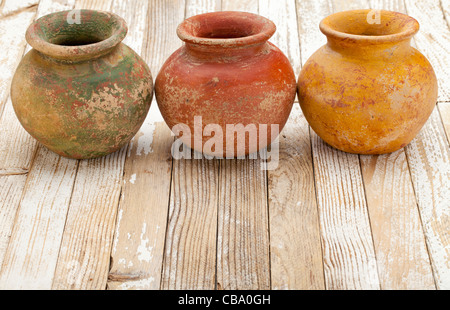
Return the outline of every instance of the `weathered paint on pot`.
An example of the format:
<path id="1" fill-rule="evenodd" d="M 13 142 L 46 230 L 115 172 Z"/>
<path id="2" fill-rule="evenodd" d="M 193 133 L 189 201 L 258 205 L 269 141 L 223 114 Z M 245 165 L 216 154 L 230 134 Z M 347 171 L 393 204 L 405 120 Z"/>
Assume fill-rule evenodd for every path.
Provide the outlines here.
<path id="1" fill-rule="evenodd" d="M 379 154 L 393 152 L 407 145 L 418 133 L 432 112 L 437 100 L 437 83 L 434 71 L 427 59 L 418 51 L 410 45 L 411 38 L 419 31 L 419 24 L 415 19 L 403 14 L 387 11 L 379 11 L 380 23 L 376 23 L 376 19 L 372 19 L 370 10 L 356 10 L 336 13 L 325 18 L 320 24 L 320 29 L 327 37 L 327 44 L 310 57 L 302 69 L 298 83 L 299 101 L 305 116 L 314 131 L 325 141 L 332 146 L 345 152 L 365 154 Z"/>
<path id="2" fill-rule="evenodd" d="M 116 151 L 124 146 L 139 130 L 149 110 L 153 92 L 153 82 L 149 68 L 141 58 L 131 49 L 121 42 L 127 34 L 127 26 L 123 19 L 111 13 L 88 10 L 79 11 L 80 23 L 68 23 L 68 11 L 51 14 L 40 18 L 29 27 L 25 38 L 33 49 L 25 55 L 17 69 L 12 83 L 11 96 L 15 112 L 23 127 L 35 138 L 51 150 L 65 157 L 80 159 L 100 157 Z"/>
<path id="3" fill-rule="evenodd" d="M 215 12 L 198 15 L 190 18 L 179 25 L 176 33 L 185 44 L 166 61 L 155 81 L 155 93 L 159 108 L 166 122 L 172 130 L 178 123 L 187 125 L 192 135 L 187 137 L 183 131 L 181 139 L 186 145 L 205 154 L 221 157 L 238 156 L 255 152 L 267 146 L 276 138 L 277 132 L 270 130 L 272 125 L 278 125 L 280 132 L 289 117 L 296 94 L 296 79 L 291 65 L 285 55 L 276 47 L 267 41 L 275 33 L 276 28 L 272 21 L 258 15 L 241 12 Z M 257 138 L 252 140 L 249 134 L 244 145 L 238 145 L 239 135 L 245 134 L 245 129 L 257 128 Z M 211 138 L 208 134 L 222 141 L 209 149 L 205 145 Z M 236 129 L 236 133 L 227 129 L 227 125 L 243 124 L 242 129 Z M 201 124 L 194 126 L 195 116 L 201 117 Z M 217 125 L 222 132 L 216 131 Z M 262 125 L 268 125 L 268 131 Z M 217 145 L 222 144 L 223 148 Z"/>

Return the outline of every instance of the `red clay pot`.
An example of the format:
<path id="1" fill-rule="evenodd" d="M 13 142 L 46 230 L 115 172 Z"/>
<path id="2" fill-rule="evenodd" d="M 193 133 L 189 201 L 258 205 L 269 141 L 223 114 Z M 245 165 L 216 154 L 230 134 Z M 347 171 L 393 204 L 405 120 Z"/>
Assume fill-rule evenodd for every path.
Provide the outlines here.
<path id="1" fill-rule="evenodd" d="M 184 131 L 180 138 L 186 145 L 205 154 L 222 157 L 239 156 L 255 152 L 265 147 L 275 139 L 278 133 L 270 125 L 278 125 L 280 132 L 289 116 L 296 94 L 296 81 L 292 67 L 284 54 L 267 40 L 277 31 L 274 23 L 259 15 L 241 12 L 214 12 L 191 17 L 180 24 L 177 30 L 178 37 L 186 43 L 171 55 L 162 68 L 155 81 L 155 91 L 159 108 L 166 122 L 171 129 L 180 124 L 185 124 L 192 136 L 186 135 Z M 239 129 L 227 130 L 227 124 L 232 126 L 238 124 L 244 125 Z M 223 142 L 210 147 L 212 137 Z M 239 142 L 239 135 L 246 135 L 245 144 Z M 194 118 L 201 116 L 201 123 L 194 124 Z M 250 132 L 256 128 L 256 139 Z M 267 124 L 267 128 L 260 124 Z"/>

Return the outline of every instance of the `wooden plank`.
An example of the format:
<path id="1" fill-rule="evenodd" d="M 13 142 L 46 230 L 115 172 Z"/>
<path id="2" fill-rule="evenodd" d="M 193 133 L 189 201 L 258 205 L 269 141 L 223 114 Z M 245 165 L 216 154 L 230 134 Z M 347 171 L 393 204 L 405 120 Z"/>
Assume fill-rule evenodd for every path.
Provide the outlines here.
<path id="1" fill-rule="evenodd" d="M 70 198 L 77 162 L 60 158 L 44 148 L 40 148 L 37 155 L 38 162 L 33 166 L 34 170 L 28 177 L 22 200 L 15 221 L 15 231 L 12 235 L 8 250 L 9 255 L 13 258 L 3 266 L 2 273 L 7 280 L 4 287 L 35 288 L 49 288 L 52 280 L 66 215 L 68 202 Z M 0 151 L 5 156 L 1 156 L 0 173 L 13 174 L 18 174 L 27 172 L 35 155 L 37 143 L 22 128 L 16 118 L 9 99 L 1 125 L 1 145 L 7 148 Z M 37 18 L 58 9 L 70 9 L 73 5 L 73 1 L 60 1 L 42 0 L 39 5 L 37 13 Z M 25 184 L 21 179 L 27 176 L 17 176 L 16 188 L 11 192 L 17 195 L 14 199 L 19 199 Z M 11 201 L 10 207 L 18 208 L 17 202 Z M 13 217 L 5 217 L 12 227 Z M 49 266 L 40 266 L 38 262 L 48 262 Z M 45 226 L 46 221 L 52 225 L 51 229 Z M 7 227 L 7 223 L 2 223 L 2 227 Z M 17 273 L 17 278 L 13 275 Z"/>
<path id="2" fill-rule="evenodd" d="M 445 17 L 446 22 L 447 20 L 447 24 L 450 28 L 450 1 L 446 0 L 441 0 L 440 3 L 442 9 Z"/>
<path id="3" fill-rule="evenodd" d="M 221 160 L 220 173 L 219 204 L 217 254 L 217 289 L 232 289 L 270 289 L 270 268 L 268 218 L 266 171 L 261 169 L 262 160 L 247 159 L 239 159 Z"/>
<path id="4" fill-rule="evenodd" d="M 22 194 L 22 191 L 25 185 L 26 177 L 25 175 L 15 175 L 11 176 L 0 176 L 0 267 L 2 264 L 10 238 L 13 226 L 14 220 Z"/>
<path id="5" fill-rule="evenodd" d="M 152 72 L 155 77 L 166 60 L 177 48 L 181 47 L 182 42 L 178 37 L 175 30 L 185 17 L 185 9 L 186 5 L 185 0 L 172 0 L 168 1 L 160 0 L 153 0 L 149 6 L 148 17 L 148 28 L 150 32 L 150 36 L 147 41 L 144 54 L 150 56 L 148 62 Z"/>
<path id="6" fill-rule="evenodd" d="M 450 205 L 449 201 L 450 193 L 450 153 L 449 146 L 437 109 L 435 109 L 430 118 L 419 134 L 406 148 L 407 155 L 412 179 L 423 226 L 436 284 L 438 289 L 450 289 Z"/>
<path id="7" fill-rule="evenodd" d="M 154 100 L 148 116 L 141 130 L 131 142 L 126 160 L 124 171 L 124 184 L 121 198 L 108 285 L 108 289 L 160 289 L 161 279 L 171 182 L 172 159 L 170 151 L 173 140 L 170 130 L 163 122 L 155 100 Z M 185 6 L 184 1 L 153 1 L 146 7 L 145 32 L 142 48 L 143 57 L 150 65 L 154 77 L 165 60 L 174 51 L 181 46 L 181 42 L 176 35 L 176 27 L 184 18 Z M 166 27 L 161 23 L 167 22 Z"/>
<path id="8" fill-rule="evenodd" d="M 311 130 L 317 196 L 319 209 L 326 284 L 327 289 L 378 289 L 380 284 L 378 276 L 374 249 L 360 169 L 358 155 L 341 152 L 327 145 Z"/>
<path id="9" fill-rule="evenodd" d="M 294 70 L 295 76 L 299 75 L 301 67 L 300 47 L 297 23 L 296 6 L 294 1 L 288 0 L 279 1 L 269 0 L 259 0 L 259 14 L 272 20 L 277 25 L 277 31 L 270 40 L 272 42 L 279 48 L 281 49 L 288 58 Z"/>
<path id="10" fill-rule="evenodd" d="M 29 173 L 14 225 L 13 230 L 0 273 L 0 289 L 50 289 L 52 283 L 63 232 L 77 166 L 77 161 L 63 158 L 41 146 L 33 165 L 33 169 Z"/>
<path id="11" fill-rule="evenodd" d="M 305 64 L 309 57 L 318 49 L 326 43 L 326 37 L 319 31 L 319 22 L 324 18 L 332 13 L 332 4 L 328 1 L 303 1 L 297 0 L 296 3 L 298 23 L 298 28 L 300 40 L 301 54 L 301 60 L 302 64 Z"/>
<path id="12" fill-rule="evenodd" d="M 163 275 L 161 286 L 164 289 L 215 289 L 215 283 L 216 251 L 217 213 L 217 201 L 219 164 L 218 160 L 197 159 L 188 159 L 174 160 L 173 164 L 171 193 L 169 217 L 164 258 Z M 213 8 L 220 9 L 220 4 L 215 1 L 192 2 L 188 0 L 185 11 L 186 17 L 207 12 Z"/>
<path id="13" fill-rule="evenodd" d="M 0 56 L 0 117 L 2 114 L 9 95 L 10 87 L 13 76 L 23 54 L 26 46 L 25 33 L 28 26 L 32 21 L 36 15 L 37 5 L 38 1 L 28 2 L 21 2 L 10 0 L 4 2 L 2 9 L 0 12 L 0 46 L 2 46 L 2 52 Z"/>
<path id="14" fill-rule="evenodd" d="M 270 289 L 270 270 L 267 191 L 267 170 L 261 171 L 261 165 L 265 164 L 261 158 L 247 159 L 220 160 L 219 185 L 218 228 L 217 257 L 217 289 Z M 259 14 L 259 1 L 248 0 L 246 1 L 223 1 L 221 10 L 234 11 L 244 11 Z"/>
<path id="15" fill-rule="evenodd" d="M 163 289 L 215 289 L 216 247 L 217 216 L 218 166 L 218 160 L 198 159 L 183 159 L 174 161 L 174 167 L 172 177 L 170 208 L 167 231 L 166 246 L 162 284 Z"/>
<path id="16" fill-rule="evenodd" d="M 61 11 L 70 10 L 74 8 L 76 0 L 40 0 L 37 14 L 37 18 L 41 17 L 48 14 L 57 12 Z"/>
<path id="17" fill-rule="evenodd" d="M 0 18 L 9 17 L 20 13 L 24 11 L 32 9 L 35 13 L 40 0 L 28 0 L 16 1 L 6 0 L 1 3 L 0 10 Z"/>
<path id="18" fill-rule="evenodd" d="M 317 199 L 320 221 L 326 288 L 331 289 L 376 289 L 380 287 L 373 244 L 358 155 L 344 153 L 327 146 L 311 129 L 312 149 Z M 302 63 L 305 63 L 308 57 L 326 42 L 325 36 L 318 31 L 318 25 L 321 19 L 334 12 L 360 7 L 368 6 L 365 1 L 330 1 L 323 3 L 297 1 L 297 11 L 299 27 L 302 58 Z"/>
<path id="19" fill-rule="evenodd" d="M 5 175 L 24 174 L 29 171 L 39 143 L 27 133 L 18 120 L 15 114 L 10 98 L 9 98 L 0 122 L 0 175 Z"/>
<path id="20" fill-rule="evenodd" d="M 97 10 L 110 11 L 113 0 L 76 0 L 75 9 L 90 9 Z"/>
<path id="21" fill-rule="evenodd" d="M 439 103 L 438 104 L 438 108 L 441 116 L 442 122 L 447 136 L 447 140 L 449 141 L 450 144 L 450 102 L 441 102 Z"/>
<path id="22" fill-rule="evenodd" d="M 407 14 L 417 19 L 420 24 L 420 31 L 415 37 L 415 41 L 419 50 L 425 55 L 432 64 L 437 77 L 439 86 L 438 101 L 450 101 L 450 59 L 448 56 L 448 46 L 450 46 L 450 29 L 445 17 L 439 0 L 422 1 L 418 0 L 405 0 Z"/>
<path id="23" fill-rule="evenodd" d="M 170 131 L 164 123 L 153 124 L 153 132 L 146 131 L 136 137 L 130 146 L 124 169 L 124 181 L 114 242 L 111 258 L 111 265 L 108 284 L 108 289 L 160 289 L 161 275 L 170 191 L 172 160 L 170 151 L 173 140 Z M 147 145 L 151 148 L 145 151 Z"/>
<path id="24" fill-rule="evenodd" d="M 0 46 L 5 47 L 0 56 L 0 175 L 17 174 L 22 174 L 28 171 L 33 156 L 35 151 L 36 145 L 28 145 L 29 137 L 18 121 L 13 110 L 9 96 L 11 82 L 15 71 L 24 53 L 26 44 L 25 35 L 26 29 L 36 16 L 37 5 L 38 1 L 31 1 L 21 2 L 9 0 L 4 2 L 0 14 Z M 25 160 L 19 160 L 19 158 L 25 158 Z"/>
<path id="25" fill-rule="evenodd" d="M 273 289 L 324 289 L 323 269 L 317 208 L 315 193 L 309 127 L 301 112 L 299 105 L 295 103 L 289 119 L 280 136 L 279 165 L 277 169 L 268 171 L 268 186 L 270 225 L 271 282 Z M 260 14 L 267 17 L 276 23 L 277 31 L 271 41 L 283 51 L 289 59 L 297 77 L 301 68 L 300 46 L 298 32 L 295 2 L 287 1 L 259 0 L 259 6 Z"/>
<path id="26" fill-rule="evenodd" d="M 127 146 L 115 153 L 98 159 L 82 161 L 79 167 L 71 201 L 58 263 L 53 284 L 53 289 L 104 289 L 107 283 L 110 260 L 110 256 L 115 228 L 116 218 L 122 185 L 123 171 L 127 150 Z M 112 0 L 76 4 L 76 8 L 84 8 L 108 11 L 114 10 L 117 14 L 126 17 L 130 23 L 127 41 L 131 48 L 135 48 L 139 51 L 142 47 L 142 37 L 139 31 L 144 28 L 145 21 L 137 11 L 130 10 L 126 16 L 123 6 L 114 6 Z M 128 8 L 141 9 L 134 3 L 128 3 Z M 136 15 L 130 20 L 131 13 Z"/>
<path id="27" fill-rule="evenodd" d="M 369 5 L 371 9 L 380 9 L 399 12 L 403 13 L 407 13 L 406 12 L 405 4 L 403 0 L 369 0 Z"/>
<path id="28" fill-rule="evenodd" d="M 333 8 L 333 12 L 337 12 L 341 11 L 352 10 L 363 9 L 369 7 L 369 4 L 367 0 L 329 0 Z"/>
<path id="29" fill-rule="evenodd" d="M 405 153 L 403 149 L 394 153 L 377 156 L 360 156 L 361 165 L 374 242 L 381 285 L 381 289 L 435 289 L 429 258 L 425 242 L 415 196 Z M 371 0 L 370 7 L 374 9 L 381 9 L 392 10 L 407 13 L 403 0 Z"/>
<path id="30" fill-rule="evenodd" d="M 123 167 L 126 147 L 119 151 L 105 157 L 92 160 L 86 160 L 80 161 L 65 227 L 54 278 L 51 289 L 92 289 L 96 290 L 105 289 L 108 275 L 111 249 L 122 182 Z"/>
<path id="31" fill-rule="evenodd" d="M 172 0 L 168 1 L 162 0 L 154 0 L 150 2 L 148 13 L 147 28 L 150 34 L 142 55 L 149 55 L 147 62 L 155 78 L 159 72 L 162 66 L 172 53 L 182 45 L 182 41 L 178 37 L 176 33 L 177 26 L 185 19 L 186 0 Z M 155 96 L 149 112 L 154 121 L 164 121 L 156 103 Z M 209 2 L 205 1 L 203 4 Z"/>
<path id="32" fill-rule="evenodd" d="M 424 237 L 423 229 L 418 211 L 405 153 L 403 149 L 394 153 L 376 156 L 360 156 L 365 189 L 375 247 L 380 280 L 382 289 L 392 290 L 419 289 L 435 289 L 434 281 Z"/>
<path id="33" fill-rule="evenodd" d="M 321 244 L 316 200 L 315 193 L 309 127 L 298 105 L 295 104 L 289 120 L 280 137 L 280 145 L 279 166 L 276 170 L 268 171 L 269 209 L 270 219 L 271 269 L 272 289 L 325 289 L 323 269 Z"/>
<path id="34" fill-rule="evenodd" d="M 239 1 L 222 1 L 222 6 L 221 10 L 224 11 L 239 11 L 248 12 L 252 13 L 259 14 L 259 1 L 257 0 L 241 0 Z"/>
<path id="35" fill-rule="evenodd" d="M 185 17 L 188 18 L 192 16 L 205 13 L 210 12 L 220 11 L 222 5 L 221 0 L 187 0 L 186 3 Z"/>

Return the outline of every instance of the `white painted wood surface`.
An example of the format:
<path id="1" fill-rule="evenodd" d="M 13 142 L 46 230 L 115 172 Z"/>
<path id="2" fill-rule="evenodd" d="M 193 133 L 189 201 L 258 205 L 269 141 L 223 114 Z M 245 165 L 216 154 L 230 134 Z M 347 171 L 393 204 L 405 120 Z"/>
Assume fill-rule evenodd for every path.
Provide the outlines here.
<path id="1" fill-rule="evenodd" d="M 169 202 L 171 190 L 172 159 L 170 153 L 173 138 L 167 125 L 163 122 L 158 110 L 156 100 L 153 100 L 149 114 L 140 131 L 130 143 L 125 164 L 123 186 L 118 216 L 108 285 L 108 289 L 159 289 L 161 284 Z M 176 25 L 184 19 L 185 11 L 185 1 L 175 1 L 157 1 L 145 8 L 139 7 L 147 17 L 133 20 L 139 25 L 144 25 L 144 36 L 141 48 L 143 57 L 149 65 L 154 78 L 166 59 L 174 51 L 181 46 L 181 42 L 176 35 Z M 127 6 L 122 6 L 125 13 Z M 129 18 L 135 18 L 129 14 Z"/>
<path id="2" fill-rule="evenodd" d="M 450 1 L 388 0 L 317 1 L 261 0 L 229 1 L 207 0 L 154 0 L 142 2 L 138 0 L 31 0 L 21 1 L 3 0 L 0 5 L 0 46 L 5 46 L 0 61 L 0 288 L 65 289 L 259 289 L 450 289 L 450 162 L 449 33 Z M 372 7 L 406 12 L 419 20 L 421 28 L 414 45 L 427 56 L 434 67 L 440 84 L 438 107 L 420 133 L 404 150 L 381 156 L 361 156 L 343 153 L 329 147 L 309 128 L 297 103 L 280 138 L 280 161 L 278 169 L 267 172 L 259 170 L 262 160 L 171 160 L 170 149 L 173 140 L 169 128 L 164 124 L 154 99 L 148 117 L 140 131 L 127 147 L 112 155 L 96 160 L 78 161 L 61 158 L 41 146 L 23 130 L 16 118 L 9 97 L 9 88 L 15 68 L 24 52 L 30 50 L 24 39 L 25 28 L 36 18 L 45 14 L 74 7 L 110 10 L 126 18 L 130 31 L 124 42 L 140 53 L 149 65 L 155 78 L 164 61 L 181 43 L 175 33 L 177 25 L 186 17 L 205 12 L 224 10 L 248 11 L 270 17 L 277 25 L 277 32 L 271 40 L 288 55 L 297 77 L 308 57 L 327 41 L 317 26 L 321 19 L 334 12 L 348 9 Z"/>
<path id="3" fill-rule="evenodd" d="M 51 289 L 59 252 L 73 186 L 73 181 L 76 173 L 77 161 L 63 158 L 40 146 L 40 151 L 34 160 L 33 167 L 27 178 L 23 196 L 20 201 L 11 236 L 0 272 L 0 289 Z"/>

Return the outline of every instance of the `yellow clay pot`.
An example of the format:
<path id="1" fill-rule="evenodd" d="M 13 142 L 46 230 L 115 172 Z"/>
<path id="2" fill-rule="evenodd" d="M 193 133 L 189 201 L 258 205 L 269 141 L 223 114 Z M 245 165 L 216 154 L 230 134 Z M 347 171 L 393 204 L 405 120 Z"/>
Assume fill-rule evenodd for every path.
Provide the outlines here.
<path id="1" fill-rule="evenodd" d="M 436 103 L 437 95 L 437 81 L 432 67 L 427 59 L 418 51 L 410 45 L 411 39 L 419 30 L 419 24 L 414 18 L 400 13 L 387 11 L 354 10 L 336 13 L 323 19 L 320 24 L 320 29 L 327 37 L 327 43 L 312 55 L 302 69 L 298 83 L 299 101 L 304 114 L 311 127 L 322 139 L 335 148 L 346 152 L 364 154 L 381 154 L 395 151 L 407 145 L 418 133 L 429 117 Z"/>

